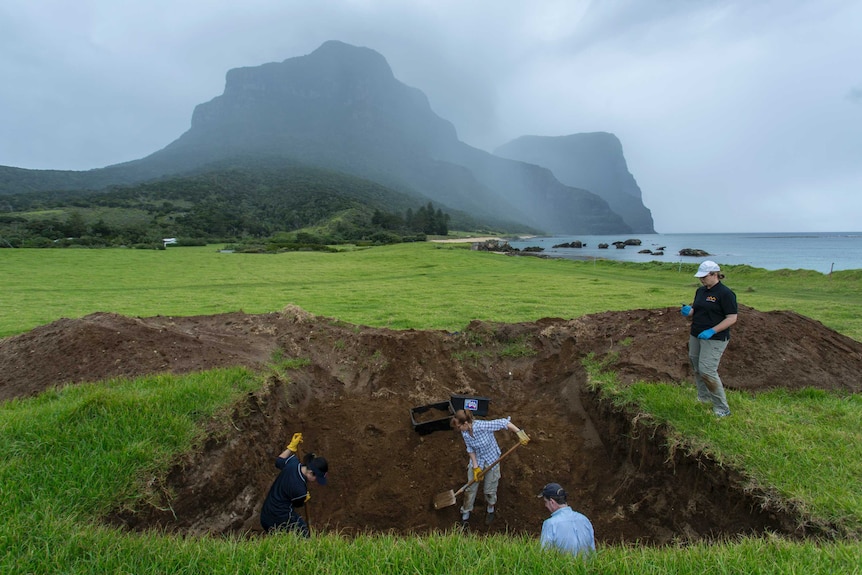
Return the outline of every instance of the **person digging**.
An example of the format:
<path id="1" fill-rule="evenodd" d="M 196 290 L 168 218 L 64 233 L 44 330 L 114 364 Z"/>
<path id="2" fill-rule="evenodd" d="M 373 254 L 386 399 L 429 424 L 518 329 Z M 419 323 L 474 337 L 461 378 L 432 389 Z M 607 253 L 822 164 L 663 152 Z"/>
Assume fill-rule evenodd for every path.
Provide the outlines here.
<path id="1" fill-rule="evenodd" d="M 495 465 L 483 473 L 483 469 L 493 464 L 502 455 L 493 432 L 507 429 L 515 433 L 521 445 L 525 445 L 531 440 L 526 432 L 512 423 L 509 417 L 491 420 L 475 420 L 471 411 L 462 409 L 455 412 L 450 422 L 453 428 L 461 432 L 469 458 L 467 470 L 468 481 L 472 479 L 473 483 L 466 488 L 461 508 L 461 528 L 468 528 L 470 515 L 473 509 L 480 481 L 484 486 L 484 498 L 487 506 L 485 524 L 491 524 L 495 517 L 495 507 L 497 500 L 497 489 L 501 475 L 500 464 Z"/>
<path id="2" fill-rule="evenodd" d="M 298 445 L 303 442 L 302 433 L 294 433 L 290 442 L 282 453 L 275 459 L 275 465 L 280 471 L 270 488 L 260 513 L 260 523 L 265 532 L 280 530 L 292 531 L 306 538 L 310 537 L 309 527 L 305 520 L 295 510 L 304 506 L 311 498 L 308 488 L 309 482 L 326 485 L 327 481 L 328 465 L 327 460 L 312 453 L 307 453 L 301 462 L 297 456 Z"/>

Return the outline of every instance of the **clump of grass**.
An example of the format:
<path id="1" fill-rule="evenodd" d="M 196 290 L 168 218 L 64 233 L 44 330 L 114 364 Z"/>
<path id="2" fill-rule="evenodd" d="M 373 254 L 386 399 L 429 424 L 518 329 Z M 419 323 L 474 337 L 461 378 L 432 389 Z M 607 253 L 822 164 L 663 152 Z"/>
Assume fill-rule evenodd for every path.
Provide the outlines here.
<path id="1" fill-rule="evenodd" d="M 472 350 L 467 350 L 465 351 L 453 352 L 452 357 L 458 361 L 463 363 L 470 362 L 476 362 L 483 357 L 486 357 L 489 353 L 480 351 Z"/>
<path id="2" fill-rule="evenodd" d="M 284 355 L 284 351 L 279 349 L 274 351 L 271 355 L 270 361 L 267 366 L 270 371 L 283 381 L 289 381 L 288 371 L 301 368 L 310 365 L 311 361 L 306 358 L 289 358 Z"/>
<path id="3" fill-rule="evenodd" d="M 510 343 L 504 346 L 498 354 L 502 357 L 514 358 L 525 357 L 529 357 L 535 355 L 536 351 L 528 344 L 524 340 Z"/>
<path id="4" fill-rule="evenodd" d="M 367 357 L 366 364 L 369 368 L 373 369 L 378 372 L 380 372 L 384 370 L 388 367 L 389 363 L 382 351 L 378 349 L 373 352 L 372 354 Z"/>

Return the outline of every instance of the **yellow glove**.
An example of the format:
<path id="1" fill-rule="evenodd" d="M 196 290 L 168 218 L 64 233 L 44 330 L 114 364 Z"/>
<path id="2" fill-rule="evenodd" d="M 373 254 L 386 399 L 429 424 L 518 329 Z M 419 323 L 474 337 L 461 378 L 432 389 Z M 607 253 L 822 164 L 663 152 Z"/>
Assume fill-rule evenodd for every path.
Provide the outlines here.
<path id="1" fill-rule="evenodd" d="M 483 473 L 482 469 L 478 467 L 474 468 L 473 467 L 473 472 L 474 482 L 477 482 L 481 480 L 484 474 Z"/>
<path id="2" fill-rule="evenodd" d="M 305 498 L 304 501 L 307 502 L 311 499 L 311 497 L 310 493 L 307 493 Z"/>
<path id="3" fill-rule="evenodd" d="M 302 433 L 294 433 L 290 442 L 287 446 L 287 449 L 295 453 L 297 452 L 299 444 L 303 441 L 302 437 Z"/>
<path id="4" fill-rule="evenodd" d="M 523 429 L 519 429 L 516 434 L 519 440 L 521 445 L 526 445 L 530 440 L 529 436 L 526 433 Z"/>

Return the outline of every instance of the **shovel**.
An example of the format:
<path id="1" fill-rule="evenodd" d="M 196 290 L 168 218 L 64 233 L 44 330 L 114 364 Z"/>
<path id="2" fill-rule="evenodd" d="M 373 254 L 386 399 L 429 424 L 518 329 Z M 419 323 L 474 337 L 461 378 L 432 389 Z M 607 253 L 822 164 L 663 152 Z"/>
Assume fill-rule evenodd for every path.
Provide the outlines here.
<path id="1" fill-rule="evenodd" d="M 456 504 L 456 497 L 462 493 L 471 485 L 476 482 L 472 479 L 456 491 L 450 490 L 437 494 L 434 498 L 433 503 L 435 510 L 436 510 Z M 518 447 L 522 444 L 517 443 L 482 471 L 483 475 L 509 455 Z"/>

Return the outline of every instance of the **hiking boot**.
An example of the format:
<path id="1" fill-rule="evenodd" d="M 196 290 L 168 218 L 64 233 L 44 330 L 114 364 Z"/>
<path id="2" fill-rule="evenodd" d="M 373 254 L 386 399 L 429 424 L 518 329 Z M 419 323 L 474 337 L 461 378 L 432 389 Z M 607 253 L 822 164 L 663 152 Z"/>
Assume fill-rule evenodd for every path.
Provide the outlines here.
<path id="1" fill-rule="evenodd" d="M 490 525 L 493 521 L 495 516 L 495 512 L 489 512 L 486 514 L 485 523 L 486 525 Z"/>
<path id="2" fill-rule="evenodd" d="M 730 410 L 728 410 L 714 409 L 713 412 L 716 417 L 721 418 L 726 417 L 731 415 L 731 414 Z"/>
<path id="3" fill-rule="evenodd" d="M 457 528 L 463 533 L 465 533 L 469 532 L 469 520 L 461 519 L 460 519 L 457 524 Z"/>

